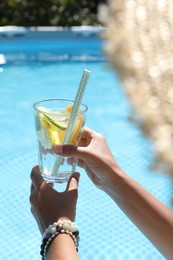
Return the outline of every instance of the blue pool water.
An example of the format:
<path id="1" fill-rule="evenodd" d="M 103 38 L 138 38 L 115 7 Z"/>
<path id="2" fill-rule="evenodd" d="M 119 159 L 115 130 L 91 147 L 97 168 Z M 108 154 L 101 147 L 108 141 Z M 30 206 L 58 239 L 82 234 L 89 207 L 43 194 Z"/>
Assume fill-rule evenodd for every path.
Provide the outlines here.
<path id="1" fill-rule="evenodd" d="M 102 44 L 100 40 L 89 40 L 61 41 L 55 40 L 35 41 L 31 40 L 27 43 L 17 39 L 13 41 L 0 41 L 0 96 L 1 152 L 0 163 L 1 167 L 0 208 L 0 259 L 7 260 L 31 259 L 35 260 L 40 259 L 39 250 L 41 237 L 36 224 L 30 212 L 29 196 L 30 192 L 30 170 L 37 162 L 36 141 L 32 103 L 38 100 L 48 98 L 74 98 L 82 72 L 84 68 L 90 69 L 92 73 L 83 102 L 89 106 L 86 125 L 104 134 L 116 159 L 126 172 L 167 205 L 171 206 L 172 184 L 169 177 L 158 172 L 152 172 L 148 169 L 153 157 L 152 147 L 150 143 L 136 126 L 129 121 L 130 107 L 128 101 L 114 72 L 111 71 L 105 58 L 101 51 Z M 148 259 L 163 260 L 163 257 L 134 225 L 127 218 L 108 196 L 94 186 L 87 177 L 84 171 L 78 169 L 81 173 L 76 221 L 80 230 L 81 238 L 79 252 L 81 260 L 144 260 Z"/>

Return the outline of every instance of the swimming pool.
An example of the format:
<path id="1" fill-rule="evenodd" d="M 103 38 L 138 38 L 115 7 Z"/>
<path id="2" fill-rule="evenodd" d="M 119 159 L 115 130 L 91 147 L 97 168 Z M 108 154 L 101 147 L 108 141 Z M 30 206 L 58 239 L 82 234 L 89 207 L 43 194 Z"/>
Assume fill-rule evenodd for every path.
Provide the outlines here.
<path id="1" fill-rule="evenodd" d="M 92 73 L 83 102 L 89 105 L 87 117 L 87 126 L 104 133 L 115 157 L 125 171 L 166 204 L 170 206 L 172 191 L 172 183 L 169 177 L 158 172 L 151 172 L 148 168 L 153 156 L 152 147 L 149 141 L 145 139 L 140 130 L 127 119 L 130 113 L 130 107 L 127 99 L 123 92 L 116 76 L 109 68 L 108 64 L 101 50 L 103 44 L 93 31 L 82 34 L 79 29 L 77 33 L 65 32 L 58 39 L 52 36 L 45 40 L 44 33 L 37 38 L 28 37 L 23 35 L 18 35 L 14 37 L 2 35 L 0 39 L 0 100 L 1 108 L 0 112 L 1 132 L 1 155 L 0 159 L 1 171 L 1 179 L 0 228 L 1 232 L 0 241 L 0 259 L 14 260 L 23 259 L 40 259 L 39 250 L 41 237 L 36 224 L 30 212 L 29 196 L 30 192 L 30 171 L 33 165 L 37 164 L 36 141 L 32 104 L 37 100 L 51 97 L 74 98 L 82 72 L 84 68 L 90 69 Z M 81 238 L 79 252 L 81 260 L 129 260 L 164 259 L 160 254 L 143 235 L 127 218 L 108 196 L 93 186 L 83 171 L 81 173 L 76 221 L 80 230 Z"/>

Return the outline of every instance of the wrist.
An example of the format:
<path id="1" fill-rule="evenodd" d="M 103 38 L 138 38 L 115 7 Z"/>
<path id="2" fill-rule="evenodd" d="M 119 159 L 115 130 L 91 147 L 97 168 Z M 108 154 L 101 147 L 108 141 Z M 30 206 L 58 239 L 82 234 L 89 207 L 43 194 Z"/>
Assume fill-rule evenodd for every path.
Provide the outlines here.
<path id="1" fill-rule="evenodd" d="M 68 235 L 64 233 L 62 233 L 55 237 L 55 238 L 52 242 L 48 250 L 46 255 L 46 259 L 53 260 L 58 259 L 75 260 L 80 258 L 78 258 L 78 254 L 77 252 L 73 241 L 72 238 Z"/>
<path id="2" fill-rule="evenodd" d="M 113 162 L 109 163 L 109 165 L 106 176 L 107 176 L 107 180 L 103 190 L 111 197 L 115 199 L 115 197 L 118 197 L 119 191 L 119 183 L 121 183 L 125 177 L 126 176 L 127 176 L 126 174 L 114 160 Z"/>
<path id="3" fill-rule="evenodd" d="M 43 234 L 42 242 L 41 246 L 41 250 L 40 254 L 42 255 L 43 259 L 45 259 L 47 252 L 49 249 L 49 248 L 55 239 L 56 238 L 60 235 L 68 235 L 73 241 L 73 248 L 75 245 L 76 251 L 78 251 L 79 235 L 78 227 L 77 227 L 75 223 L 70 221 L 71 220 L 62 219 L 64 220 L 58 220 L 58 222 L 56 222 L 48 226 L 48 227 Z M 70 239 L 66 237 L 67 242 Z M 60 239 L 57 240 L 61 241 Z"/>

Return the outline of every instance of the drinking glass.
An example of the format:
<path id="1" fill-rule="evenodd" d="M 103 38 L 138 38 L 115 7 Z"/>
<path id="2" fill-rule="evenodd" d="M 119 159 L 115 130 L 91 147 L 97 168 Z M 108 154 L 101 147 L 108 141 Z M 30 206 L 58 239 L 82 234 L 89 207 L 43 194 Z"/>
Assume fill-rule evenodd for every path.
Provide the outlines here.
<path id="1" fill-rule="evenodd" d="M 71 174 L 75 172 L 77 163 L 77 158 L 72 158 L 72 159 L 69 165 L 68 161 L 68 157 L 64 157 L 56 155 L 53 150 L 54 145 L 59 144 L 63 144 L 64 139 L 68 125 L 69 120 L 73 107 L 74 101 L 66 99 L 47 99 L 36 102 L 33 106 L 35 113 L 35 122 L 37 138 L 38 150 L 38 162 L 41 173 L 45 180 L 48 182 L 62 183 L 67 182 Z M 71 135 L 69 140 L 69 144 L 77 145 L 81 137 L 82 129 L 85 123 L 86 117 L 86 113 L 88 108 L 85 104 L 80 104 L 79 108 L 75 116 L 75 124 L 73 121 L 73 127 Z M 55 169 L 55 161 L 60 165 Z"/>

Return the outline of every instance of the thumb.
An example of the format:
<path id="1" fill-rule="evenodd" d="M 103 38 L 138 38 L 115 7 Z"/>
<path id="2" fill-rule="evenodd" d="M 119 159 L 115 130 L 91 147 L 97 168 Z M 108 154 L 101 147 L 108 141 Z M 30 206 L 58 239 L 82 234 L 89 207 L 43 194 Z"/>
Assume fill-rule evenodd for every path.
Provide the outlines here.
<path id="1" fill-rule="evenodd" d="M 78 185 L 80 174 L 78 172 L 74 172 L 76 173 L 72 174 L 68 182 L 66 190 L 68 191 L 78 189 Z"/>
<path id="2" fill-rule="evenodd" d="M 81 159 L 85 157 L 85 147 L 81 147 L 77 146 L 79 147 L 72 145 L 55 145 L 53 149 L 56 154 L 62 156 L 73 157 L 77 157 L 81 158 Z"/>

